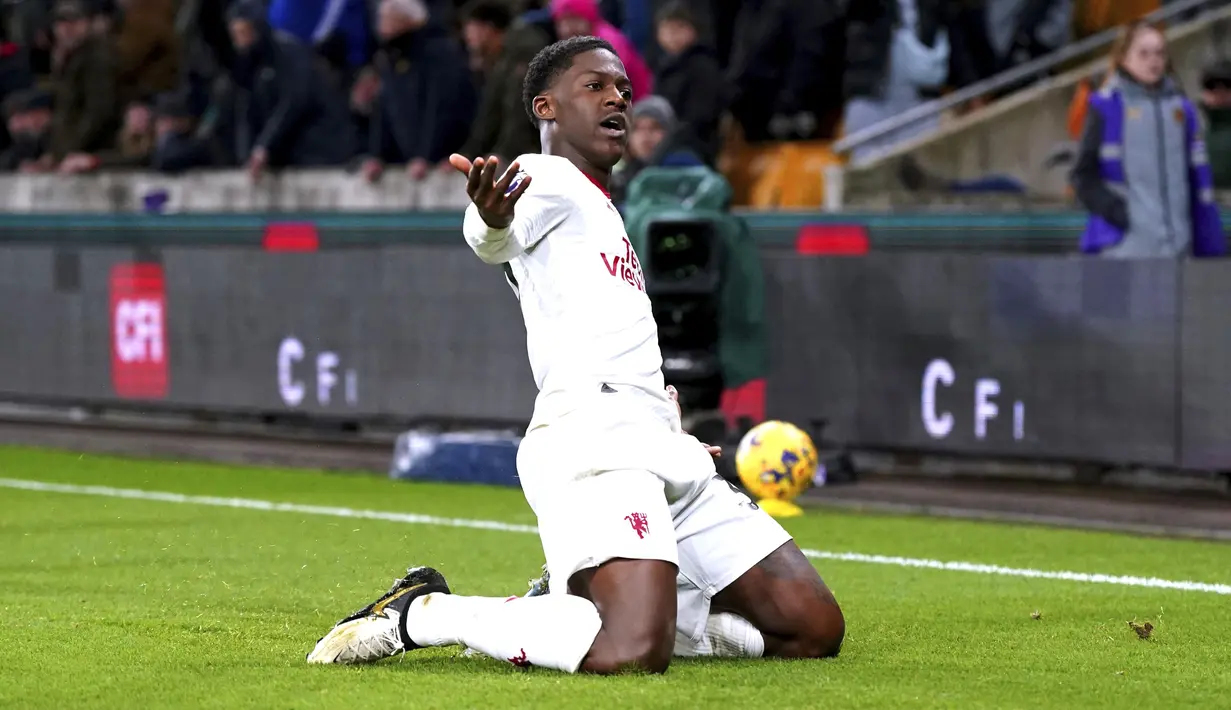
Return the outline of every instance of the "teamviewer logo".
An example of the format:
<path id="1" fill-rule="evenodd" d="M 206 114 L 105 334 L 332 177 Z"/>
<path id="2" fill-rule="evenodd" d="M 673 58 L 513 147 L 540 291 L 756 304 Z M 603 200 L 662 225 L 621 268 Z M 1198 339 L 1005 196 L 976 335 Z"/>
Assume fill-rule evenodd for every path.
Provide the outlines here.
<path id="1" fill-rule="evenodd" d="M 162 267 L 156 264 L 121 264 L 114 267 L 111 273 L 112 380 L 115 393 L 122 398 L 139 399 L 158 399 L 166 397 L 168 388 L 168 360 L 166 336 L 165 285 Z"/>

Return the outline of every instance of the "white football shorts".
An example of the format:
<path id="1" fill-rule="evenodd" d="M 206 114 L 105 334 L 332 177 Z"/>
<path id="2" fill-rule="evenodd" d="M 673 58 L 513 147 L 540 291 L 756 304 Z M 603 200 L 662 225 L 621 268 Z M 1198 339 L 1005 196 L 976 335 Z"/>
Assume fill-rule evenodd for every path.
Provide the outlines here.
<path id="1" fill-rule="evenodd" d="M 520 445 L 517 462 L 524 493 L 535 511 L 553 593 L 565 593 L 572 574 L 616 558 L 664 560 L 678 566 L 677 633 L 700 643 L 703 636 L 712 597 L 792 538 L 777 522 L 717 475 L 711 456 L 695 438 L 672 430 L 657 417 L 622 416 L 607 408 L 586 407 L 529 432 Z"/>

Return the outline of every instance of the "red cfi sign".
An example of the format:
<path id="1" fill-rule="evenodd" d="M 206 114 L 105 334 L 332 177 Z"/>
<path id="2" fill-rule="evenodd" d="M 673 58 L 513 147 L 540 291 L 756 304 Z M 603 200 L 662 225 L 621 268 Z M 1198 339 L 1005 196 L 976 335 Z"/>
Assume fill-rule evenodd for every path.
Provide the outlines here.
<path id="1" fill-rule="evenodd" d="M 110 283 L 110 302 L 112 345 L 112 382 L 115 393 L 120 397 L 132 399 L 161 399 L 167 395 L 169 380 L 168 352 L 166 336 L 166 306 L 164 274 L 161 265 L 144 263 L 118 264 L 112 269 Z"/>

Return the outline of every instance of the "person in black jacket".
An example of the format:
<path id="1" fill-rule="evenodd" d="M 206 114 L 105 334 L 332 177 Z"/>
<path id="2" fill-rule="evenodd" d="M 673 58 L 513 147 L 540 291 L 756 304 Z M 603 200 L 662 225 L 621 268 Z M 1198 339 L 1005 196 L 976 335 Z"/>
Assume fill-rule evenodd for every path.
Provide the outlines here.
<path id="1" fill-rule="evenodd" d="M 237 88 L 234 96 L 236 152 L 256 180 L 267 167 L 342 165 L 352 156 L 353 146 L 345 99 L 324 63 L 312 49 L 289 35 L 271 29 L 265 19 L 265 10 L 261 0 L 244 0 L 230 9 L 229 30 L 237 55 L 230 75 Z"/>
<path id="2" fill-rule="evenodd" d="M 379 10 L 378 31 L 382 45 L 375 59 L 381 82 L 381 92 L 372 111 L 369 132 L 369 151 L 363 165 L 364 174 L 370 180 L 378 178 L 384 164 L 407 164 L 407 173 L 414 180 L 422 179 L 434 165 L 449 170 L 447 158 L 466 142 L 477 107 L 478 98 L 464 50 L 449 34 L 443 22 L 432 14 L 423 0 L 382 0 Z"/>
<path id="3" fill-rule="evenodd" d="M 660 10 L 656 18 L 656 37 L 662 52 L 660 63 L 655 69 L 656 94 L 666 99 L 674 110 L 677 122 L 676 140 L 688 145 L 708 163 L 712 164 L 718 154 L 718 130 L 721 117 L 726 107 L 726 91 L 719 63 L 713 51 L 698 40 L 698 28 L 694 14 L 684 0 L 673 0 Z"/>
<path id="4" fill-rule="evenodd" d="M 153 152 L 151 168 L 166 173 L 176 173 L 193 169 L 212 167 L 225 162 L 224 151 L 208 130 L 197 130 L 196 120 L 191 111 L 189 101 L 185 91 L 160 94 L 154 101 L 155 131 L 155 147 Z"/>
<path id="5" fill-rule="evenodd" d="M 512 22 L 512 10 L 506 0 L 471 0 L 462 9 L 462 36 L 469 55 L 471 71 L 475 73 L 480 82 L 485 82 L 495 69 L 502 54 L 506 35 Z"/>
<path id="6" fill-rule="evenodd" d="M 3 111 L 12 143 L 0 155 L 0 171 L 32 170 L 47 149 L 52 115 L 53 97 L 48 91 L 32 88 L 10 94 L 3 102 Z"/>
<path id="7" fill-rule="evenodd" d="M 521 154 L 540 152 L 540 138 L 538 129 L 526 116 L 522 94 L 522 81 L 526 74 L 530 60 L 549 43 L 549 37 L 540 26 L 518 20 L 504 36 L 502 51 L 483 88 L 481 101 L 467 141 L 459 152 L 466 156 L 495 155 L 509 162 Z"/>
<path id="8" fill-rule="evenodd" d="M 752 142 L 768 140 L 811 139 L 828 134 L 841 108 L 842 27 L 832 21 L 840 18 L 849 0 L 746 0 L 741 5 L 737 18 L 729 69 L 732 114 L 743 128 L 746 139 Z M 874 0 L 857 0 L 856 5 Z"/>

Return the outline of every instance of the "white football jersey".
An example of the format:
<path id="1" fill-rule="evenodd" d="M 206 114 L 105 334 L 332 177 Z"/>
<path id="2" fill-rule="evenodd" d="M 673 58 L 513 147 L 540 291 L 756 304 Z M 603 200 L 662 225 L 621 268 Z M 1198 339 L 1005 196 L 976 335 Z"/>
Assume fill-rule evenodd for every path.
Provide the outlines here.
<path id="1" fill-rule="evenodd" d="M 640 263 L 626 232 L 623 220 L 607 194 L 566 158 L 528 153 L 518 158 L 521 169 L 510 190 L 514 189 L 525 175 L 533 176 L 531 184 L 516 205 L 513 223 L 506 229 L 494 230 L 485 224 L 473 203 L 466 210 L 463 229 L 466 240 L 485 263 L 502 266 L 508 282 L 519 299 L 527 331 L 529 360 L 538 389 L 531 429 L 583 406 L 594 405 L 620 411 L 641 411 L 646 404 L 655 417 L 679 431 L 679 417 L 665 390 L 657 331 Z M 635 397 L 639 405 L 632 410 L 623 407 Z"/>

